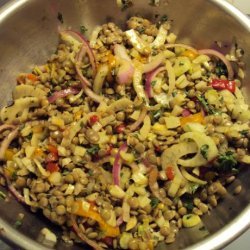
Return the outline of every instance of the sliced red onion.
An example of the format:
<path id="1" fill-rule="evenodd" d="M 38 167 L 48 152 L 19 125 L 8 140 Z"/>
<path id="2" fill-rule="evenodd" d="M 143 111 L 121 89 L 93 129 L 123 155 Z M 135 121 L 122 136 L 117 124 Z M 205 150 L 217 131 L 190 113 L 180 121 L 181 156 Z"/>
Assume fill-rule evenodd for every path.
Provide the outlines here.
<path id="1" fill-rule="evenodd" d="M 162 64 L 163 64 L 165 60 L 165 56 L 162 52 L 161 54 L 159 54 L 152 59 L 152 61 L 147 64 L 144 64 L 143 69 L 143 73 L 148 73 L 154 70 Z"/>
<path id="2" fill-rule="evenodd" d="M 9 146 L 12 141 L 16 138 L 18 134 L 19 128 L 17 128 L 15 129 L 8 134 L 2 142 L 0 148 L 0 160 L 4 160 L 4 157 L 5 153 Z"/>
<path id="3" fill-rule="evenodd" d="M 112 171 L 113 179 L 114 184 L 120 186 L 120 179 L 121 163 L 121 152 L 125 152 L 126 151 L 128 147 L 127 148 L 127 143 L 125 143 L 121 145 L 116 155 L 115 156 L 115 160 L 114 162 Z"/>
<path id="4" fill-rule="evenodd" d="M 118 228 L 123 222 L 123 216 L 119 216 L 117 220 L 116 226 L 117 224 Z"/>
<path id="5" fill-rule="evenodd" d="M 57 99 L 66 97 L 67 96 L 72 94 L 74 95 L 80 92 L 80 90 L 73 88 L 68 88 L 66 89 L 54 92 L 51 96 L 48 97 L 48 98 L 49 103 L 52 103 L 56 101 Z"/>
<path id="6" fill-rule="evenodd" d="M 191 51 L 195 53 L 198 53 L 198 51 L 192 47 L 188 45 L 184 44 L 166 44 L 165 47 L 167 49 L 171 48 L 180 47 Z"/>
<path id="7" fill-rule="evenodd" d="M 132 61 L 128 54 L 127 53 L 126 49 L 123 45 L 117 44 L 115 44 L 114 47 L 114 54 L 120 58 L 127 61 L 132 62 Z"/>
<path id="8" fill-rule="evenodd" d="M 198 53 L 207 55 L 214 56 L 220 59 L 225 65 L 227 69 L 228 73 L 228 78 L 229 80 L 233 80 L 234 74 L 234 72 L 231 64 L 229 60 L 227 60 L 225 56 L 221 53 L 215 50 L 211 49 L 202 49 L 204 50 L 199 50 Z"/>
<path id="9" fill-rule="evenodd" d="M 123 45 L 117 44 L 115 45 L 114 46 L 114 53 L 115 55 L 118 59 L 120 66 L 118 70 L 117 76 L 117 80 L 119 84 L 128 84 L 132 82 L 133 75 L 134 71 L 134 67 L 131 59 L 127 53 L 126 49 Z"/>
<path id="10" fill-rule="evenodd" d="M 91 240 L 82 232 L 80 227 L 78 227 L 76 220 L 74 215 L 71 215 L 70 220 L 71 218 L 72 226 L 73 228 L 78 237 L 85 243 L 92 247 L 93 249 L 98 250 L 105 250 L 100 246 L 96 243 L 97 242 Z"/>
<path id="11" fill-rule="evenodd" d="M 70 30 L 66 30 L 60 33 L 63 33 L 70 36 L 79 42 L 83 44 L 83 46 L 85 49 L 87 53 L 92 67 L 94 77 L 95 75 L 97 70 L 96 61 L 94 54 L 91 48 L 90 47 L 88 40 L 81 34 L 78 32 L 77 32 Z"/>
<path id="12" fill-rule="evenodd" d="M 119 84 L 128 84 L 132 82 L 134 72 L 134 68 L 132 64 L 129 62 L 123 59 L 118 70 L 117 76 L 117 80 Z"/>
<path id="13" fill-rule="evenodd" d="M 135 131 L 143 122 L 145 117 L 147 114 L 147 109 L 145 106 L 141 111 L 141 112 L 138 119 L 132 124 L 130 125 L 130 129 L 131 131 Z"/>
<path id="14" fill-rule="evenodd" d="M 182 114 L 183 117 L 186 117 L 191 115 L 191 112 L 187 109 L 183 109 Z"/>
<path id="15" fill-rule="evenodd" d="M 91 86 L 91 84 L 88 79 L 83 76 L 81 68 L 80 68 L 82 60 L 86 52 L 86 50 L 84 46 L 82 46 L 76 57 L 76 64 L 75 66 L 77 74 L 83 86 Z"/>
<path id="16" fill-rule="evenodd" d="M 11 183 L 11 182 L 6 174 L 3 173 L 2 176 L 5 178 L 9 192 L 16 198 L 18 202 L 20 202 L 24 204 L 26 204 L 25 201 L 24 197 L 21 195 Z"/>
<path id="17" fill-rule="evenodd" d="M 164 70 L 165 70 L 165 67 L 159 67 L 150 72 L 146 74 L 145 85 L 145 91 L 148 97 L 148 98 L 152 98 L 153 96 L 152 83 L 154 79 L 157 75 L 159 73 Z"/>
<path id="18" fill-rule="evenodd" d="M 0 126 L 0 133 L 5 130 L 9 129 L 13 129 L 17 128 L 13 125 L 8 124 L 4 124 Z"/>
<path id="19" fill-rule="evenodd" d="M 152 167 L 152 168 L 149 174 L 149 187 L 153 195 L 157 198 L 163 203 L 165 203 L 164 200 L 160 194 L 159 186 L 157 182 L 158 174 L 158 172 L 157 167 Z"/>
<path id="20" fill-rule="evenodd" d="M 20 194 L 12 184 L 8 185 L 8 188 L 10 192 L 17 200 L 18 201 L 24 204 L 26 204 L 25 201 L 24 197 Z"/>

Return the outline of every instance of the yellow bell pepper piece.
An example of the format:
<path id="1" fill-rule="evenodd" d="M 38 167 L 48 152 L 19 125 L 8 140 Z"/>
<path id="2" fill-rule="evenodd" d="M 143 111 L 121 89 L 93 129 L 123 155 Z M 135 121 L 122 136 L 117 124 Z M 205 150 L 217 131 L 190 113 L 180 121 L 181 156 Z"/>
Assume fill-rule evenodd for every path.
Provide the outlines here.
<path id="1" fill-rule="evenodd" d="M 34 158 L 39 157 L 43 157 L 44 155 L 44 153 L 42 149 L 40 148 L 36 148 L 33 155 Z"/>
<path id="2" fill-rule="evenodd" d="M 7 149 L 5 152 L 4 159 L 7 161 L 11 161 L 12 160 L 15 153 L 14 152 L 12 149 Z"/>
<path id="3" fill-rule="evenodd" d="M 190 123 L 199 123 L 204 124 L 205 122 L 204 117 L 202 113 L 203 112 L 198 112 L 200 113 L 196 113 L 196 114 L 185 117 L 182 117 L 180 120 L 182 128 L 185 124 L 192 122 Z"/>
<path id="4" fill-rule="evenodd" d="M 189 50 L 186 50 L 180 55 L 185 56 L 191 59 L 192 60 L 193 60 L 199 55 L 193 51 Z"/>
<path id="5" fill-rule="evenodd" d="M 95 211 L 95 206 L 91 205 L 90 206 L 88 210 L 84 210 L 81 201 L 76 201 L 76 203 L 78 207 L 77 211 L 73 213 L 76 215 L 93 219 L 93 220 L 97 221 L 101 229 L 107 237 L 116 237 L 120 235 L 120 231 L 119 227 L 113 227 L 106 223 L 105 221 L 97 211 Z"/>
<path id="6" fill-rule="evenodd" d="M 15 168 L 12 166 L 10 165 L 5 168 L 4 169 L 4 174 L 9 178 L 11 178 L 13 176 L 15 172 Z"/>

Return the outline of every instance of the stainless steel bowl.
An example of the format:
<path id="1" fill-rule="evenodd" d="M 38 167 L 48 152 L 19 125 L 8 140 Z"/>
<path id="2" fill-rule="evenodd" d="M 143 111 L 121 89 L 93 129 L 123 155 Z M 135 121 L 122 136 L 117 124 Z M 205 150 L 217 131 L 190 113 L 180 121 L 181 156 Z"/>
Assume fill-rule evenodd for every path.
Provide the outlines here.
<path id="1" fill-rule="evenodd" d="M 173 22 L 173 30 L 178 36 L 179 41 L 192 45 L 198 48 L 209 48 L 214 41 L 230 41 L 236 37 L 238 43 L 245 51 L 245 61 L 247 65 L 247 80 L 250 76 L 250 21 L 246 16 L 223 0 L 162 0 L 160 7 L 153 7 L 148 4 L 150 0 L 136 0 L 134 6 L 123 12 L 118 9 L 115 0 L 27 0 L 12 0 L 0 10 L 0 78 L 0 102 L 3 106 L 11 96 L 11 91 L 15 83 L 15 79 L 18 72 L 28 72 L 33 65 L 45 62 L 49 55 L 55 50 L 58 39 L 58 25 L 79 30 L 80 25 L 85 25 L 90 32 L 94 26 L 109 21 L 113 21 L 122 27 L 128 17 L 135 14 L 139 14 L 153 20 L 156 14 L 167 14 Z M 210 214 L 203 217 L 203 222 L 206 230 L 192 229 L 184 229 L 180 231 L 174 244 L 168 246 L 167 249 L 219 249 L 233 240 L 248 228 L 250 223 L 250 188 L 249 183 L 250 169 L 246 167 L 237 180 L 229 188 L 229 194 Z M 7 240 L 25 249 L 48 249 L 37 242 L 38 233 L 42 227 L 48 227 L 59 234 L 60 230 L 43 217 L 33 213 L 28 209 L 19 204 L 13 199 L 8 203 L 0 203 L 0 234 Z M 25 213 L 24 224 L 17 230 L 13 226 L 19 212 Z M 59 242 L 55 249 L 82 249 L 78 246 L 67 247 L 63 242 Z M 232 195 L 233 188 L 239 184 L 243 186 L 242 192 L 237 196 Z M 57 19 L 58 12 L 62 13 L 64 22 L 63 26 Z M 244 82 L 245 93 L 250 96 L 248 81 Z M 162 244 L 157 249 L 166 249 L 166 245 Z"/>

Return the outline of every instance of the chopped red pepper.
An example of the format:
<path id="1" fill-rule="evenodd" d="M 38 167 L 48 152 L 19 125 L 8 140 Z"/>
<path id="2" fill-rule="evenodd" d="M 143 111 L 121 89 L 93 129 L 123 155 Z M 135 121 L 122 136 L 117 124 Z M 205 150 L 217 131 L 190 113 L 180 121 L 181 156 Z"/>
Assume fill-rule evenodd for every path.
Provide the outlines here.
<path id="1" fill-rule="evenodd" d="M 119 135 L 119 133 L 123 133 L 125 130 L 125 126 L 123 123 L 119 125 L 115 128 L 115 130 Z"/>
<path id="2" fill-rule="evenodd" d="M 50 144 L 49 143 L 48 148 L 49 153 L 46 158 L 46 162 L 53 162 L 58 161 L 58 151 L 56 147 Z"/>
<path id="3" fill-rule="evenodd" d="M 167 177 L 169 180 L 173 180 L 175 175 L 175 173 L 173 167 L 169 166 L 166 168 L 166 173 Z"/>
<path id="4" fill-rule="evenodd" d="M 91 125 L 92 125 L 99 121 L 99 117 L 96 115 L 92 115 L 89 120 L 90 124 Z"/>
<path id="5" fill-rule="evenodd" d="M 52 162 L 48 162 L 46 167 L 47 171 L 51 172 L 49 173 L 58 172 L 60 168 L 59 167 L 57 163 Z"/>
<path id="6" fill-rule="evenodd" d="M 107 150 L 106 155 L 111 155 L 111 154 L 113 147 L 114 146 L 110 145 L 109 146 Z"/>
<path id="7" fill-rule="evenodd" d="M 220 79 L 213 79 L 211 83 L 212 87 L 217 90 L 222 90 L 226 89 L 233 93 L 234 93 L 236 88 L 236 84 L 235 81 L 232 81 Z"/>

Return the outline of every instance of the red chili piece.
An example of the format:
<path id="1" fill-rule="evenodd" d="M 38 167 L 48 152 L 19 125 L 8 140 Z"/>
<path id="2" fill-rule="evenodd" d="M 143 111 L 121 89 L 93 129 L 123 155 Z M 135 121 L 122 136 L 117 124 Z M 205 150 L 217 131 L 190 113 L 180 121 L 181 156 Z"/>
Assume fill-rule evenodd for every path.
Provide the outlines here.
<path id="1" fill-rule="evenodd" d="M 48 171 L 51 173 L 60 171 L 59 170 L 59 167 L 57 163 L 52 162 L 50 162 L 48 163 L 47 164 L 46 168 L 47 170 Z"/>
<path id="2" fill-rule="evenodd" d="M 173 167 L 167 167 L 166 169 L 166 173 L 167 177 L 169 180 L 173 180 L 175 175 Z"/>
<path id="3" fill-rule="evenodd" d="M 212 87 L 217 90 L 222 90 L 226 89 L 233 93 L 234 93 L 236 88 L 236 84 L 235 81 L 224 80 L 220 79 L 213 79 L 211 83 Z"/>
<path id="4" fill-rule="evenodd" d="M 91 125 L 92 125 L 99 121 L 99 117 L 96 115 L 94 115 L 90 117 L 89 121 Z"/>
<path id="5" fill-rule="evenodd" d="M 115 129 L 115 131 L 119 134 L 124 132 L 125 130 L 125 125 L 123 124 L 118 125 Z"/>

